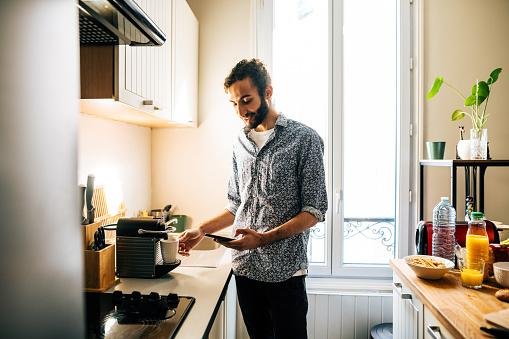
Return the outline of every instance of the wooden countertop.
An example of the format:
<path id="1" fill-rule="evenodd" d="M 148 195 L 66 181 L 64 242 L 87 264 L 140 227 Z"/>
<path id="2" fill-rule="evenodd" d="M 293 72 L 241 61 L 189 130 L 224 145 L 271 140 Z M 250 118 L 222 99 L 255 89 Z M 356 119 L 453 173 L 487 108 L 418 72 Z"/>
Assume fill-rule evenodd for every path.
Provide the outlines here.
<path id="1" fill-rule="evenodd" d="M 476 290 L 463 287 L 459 279 L 459 271 L 455 270 L 448 273 L 440 280 L 426 280 L 418 278 L 413 271 L 406 263 L 403 259 L 393 259 L 390 263 L 394 271 L 406 286 L 412 290 L 419 299 L 446 328 L 455 338 L 492 338 L 480 330 L 481 325 L 491 327 L 494 325 L 489 324 L 484 320 L 484 316 L 489 313 L 507 309 L 509 309 L 509 304 L 498 300 L 494 295 L 498 288 L 495 282 L 486 284 L 480 289 Z"/>

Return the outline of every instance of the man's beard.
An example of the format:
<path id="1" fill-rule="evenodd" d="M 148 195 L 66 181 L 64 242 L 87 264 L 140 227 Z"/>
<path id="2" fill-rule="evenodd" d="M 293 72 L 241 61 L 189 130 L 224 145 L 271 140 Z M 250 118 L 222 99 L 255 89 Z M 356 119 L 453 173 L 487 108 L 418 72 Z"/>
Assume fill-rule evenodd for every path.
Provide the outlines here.
<path id="1" fill-rule="evenodd" d="M 250 120 L 247 125 L 250 129 L 254 129 L 262 123 L 266 117 L 269 111 L 269 107 L 265 99 L 266 98 L 262 98 L 259 108 L 254 112 L 248 112 L 248 114 L 253 116 L 254 120 L 252 122 Z"/>

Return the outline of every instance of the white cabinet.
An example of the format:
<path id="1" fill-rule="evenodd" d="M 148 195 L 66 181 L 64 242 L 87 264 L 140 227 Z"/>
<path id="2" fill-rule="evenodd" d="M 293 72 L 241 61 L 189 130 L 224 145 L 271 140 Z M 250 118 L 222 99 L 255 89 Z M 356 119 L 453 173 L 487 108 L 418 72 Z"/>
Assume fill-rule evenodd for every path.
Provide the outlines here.
<path id="1" fill-rule="evenodd" d="M 105 81 L 114 84 L 111 94 L 96 96 L 84 95 L 83 88 L 95 90 L 97 78 L 101 78 L 101 72 L 86 83 L 91 85 L 85 87 L 82 79 L 82 99 L 80 103 L 81 112 L 103 116 L 107 118 L 153 127 L 180 126 L 197 126 L 198 60 L 198 22 L 186 0 L 135 0 L 138 4 L 166 35 L 166 42 L 161 46 L 132 46 L 120 45 L 111 52 L 114 62 L 114 79 Z M 82 78 L 84 74 L 83 67 L 89 68 L 96 67 L 90 56 L 85 60 L 86 55 L 82 47 Z M 102 48 L 89 48 L 91 54 L 95 55 L 97 50 L 103 50 L 102 55 L 110 53 Z M 99 100 L 95 99 L 112 97 L 114 100 Z M 103 56 L 101 64 L 105 64 Z"/>
<path id="2" fill-rule="evenodd" d="M 118 48 L 119 75 L 117 99 L 121 102 L 166 120 L 183 124 L 196 124 L 197 116 L 198 62 L 198 23 L 186 0 L 137 0 L 140 6 L 166 34 L 166 43 L 159 47 L 134 47 L 123 45 Z"/>
<path id="3" fill-rule="evenodd" d="M 446 330 L 445 326 L 440 323 L 431 312 L 428 306 L 424 306 L 424 339 L 450 339 L 454 338 L 449 331 Z"/>
<path id="4" fill-rule="evenodd" d="M 420 301 L 401 281 L 395 273 L 393 279 L 393 337 L 396 339 L 405 339 L 409 338 L 418 339 L 423 339 L 423 326 L 424 322 L 423 313 L 423 305 Z"/>

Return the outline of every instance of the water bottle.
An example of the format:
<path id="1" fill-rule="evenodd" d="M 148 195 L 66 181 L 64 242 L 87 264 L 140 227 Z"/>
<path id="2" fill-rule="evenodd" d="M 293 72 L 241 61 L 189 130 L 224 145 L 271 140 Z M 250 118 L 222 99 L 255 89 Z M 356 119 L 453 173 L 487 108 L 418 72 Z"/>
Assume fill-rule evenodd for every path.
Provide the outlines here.
<path id="1" fill-rule="evenodd" d="M 454 262 L 455 231 L 456 219 L 456 212 L 450 203 L 448 197 L 441 197 L 441 201 L 433 208 L 433 223 L 432 246 L 432 255 L 441 257 L 450 260 Z"/>

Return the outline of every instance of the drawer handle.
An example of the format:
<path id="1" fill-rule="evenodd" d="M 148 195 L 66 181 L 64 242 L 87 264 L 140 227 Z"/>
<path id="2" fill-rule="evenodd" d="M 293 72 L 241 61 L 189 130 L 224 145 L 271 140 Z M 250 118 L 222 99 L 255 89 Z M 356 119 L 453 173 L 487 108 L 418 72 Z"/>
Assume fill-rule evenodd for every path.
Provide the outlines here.
<path id="1" fill-rule="evenodd" d="M 143 99 L 142 104 L 146 106 L 149 105 L 153 105 L 153 100 L 144 100 Z"/>
<path id="2" fill-rule="evenodd" d="M 398 294 L 401 296 L 401 294 L 402 284 L 400 283 L 395 282 L 394 284 L 393 282 L 394 288 L 394 289 L 397 293 Z"/>
<path id="3" fill-rule="evenodd" d="M 440 328 L 439 326 L 435 326 L 427 325 L 427 331 L 430 336 L 434 339 L 440 339 L 442 338 Z"/>

